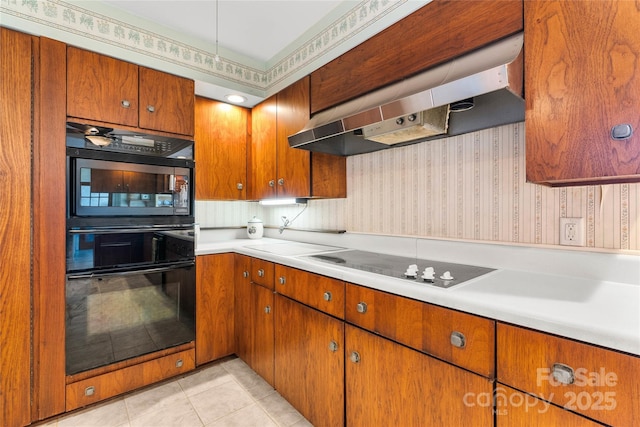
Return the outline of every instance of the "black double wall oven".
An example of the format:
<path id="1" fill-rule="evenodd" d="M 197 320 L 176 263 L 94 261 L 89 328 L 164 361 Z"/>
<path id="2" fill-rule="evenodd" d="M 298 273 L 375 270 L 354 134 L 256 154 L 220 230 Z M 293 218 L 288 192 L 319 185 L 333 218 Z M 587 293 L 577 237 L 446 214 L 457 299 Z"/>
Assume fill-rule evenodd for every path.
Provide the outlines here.
<path id="1" fill-rule="evenodd" d="M 194 341 L 195 335 L 195 259 L 193 202 L 194 176 L 193 141 L 145 135 L 87 124 L 67 123 L 67 138 L 66 329 L 66 373 L 70 375 Z"/>

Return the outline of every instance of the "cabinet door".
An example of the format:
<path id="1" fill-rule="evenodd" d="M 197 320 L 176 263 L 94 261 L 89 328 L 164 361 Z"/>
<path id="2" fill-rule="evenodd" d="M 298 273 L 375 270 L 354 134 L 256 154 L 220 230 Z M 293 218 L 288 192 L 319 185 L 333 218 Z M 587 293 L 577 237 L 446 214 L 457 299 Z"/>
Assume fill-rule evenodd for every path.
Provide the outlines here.
<path id="1" fill-rule="evenodd" d="M 67 115 L 73 117 L 130 126 L 138 126 L 138 66 L 96 53 L 72 47 L 67 47 Z"/>
<path id="2" fill-rule="evenodd" d="M 196 364 L 200 365 L 235 352 L 234 339 L 234 253 L 199 256 L 196 258 Z"/>
<path id="3" fill-rule="evenodd" d="M 569 1 L 546 0 L 542 1 L 525 1 L 525 60 L 526 140 L 527 180 L 551 185 L 640 181 L 640 74 L 637 69 L 640 52 L 639 22 L 640 10 L 636 2 L 608 0 L 598 1 Z M 627 124 L 634 129 L 633 135 L 624 140 L 614 140 L 611 134 L 614 127 Z"/>
<path id="4" fill-rule="evenodd" d="M 309 77 L 305 77 L 283 90 L 277 94 L 277 136 L 276 141 L 277 147 L 276 151 L 277 159 L 277 197 L 311 197 L 311 173 L 310 152 L 289 147 L 288 136 L 300 131 L 306 124 L 310 118 L 309 109 Z"/>
<path id="5" fill-rule="evenodd" d="M 337 426 L 344 425 L 344 323 L 341 321 L 277 294 L 276 299 L 276 373 L 275 386 L 282 396 L 286 399 L 315 426 Z"/>
<path id="6" fill-rule="evenodd" d="M 195 107 L 196 114 L 195 147 L 195 158 L 197 162 L 196 175 L 196 200 L 242 200 L 246 199 L 247 175 L 247 147 L 250 133 L 248 128 L 249 120 L 249 110 L 243 108 L 204 98 L 197 97 Z"/>
<path id="7" fill-rule="evenodd" d="M 194 136 L 194 81 L 152 69 L 140 67 L 139 72 L 139 128 L 150 129 L 190 136 Z"/>
<path id="8" fill-rule="evenodd" d="M 276 113 L 277 106 L 275 94 L 252 109 L 252 131 L 250 148 L 248 157 L 249 173 L 248 179 L 249 185 L 248 199 L 257 200 L 268 198 L 272 198 L 276 196 Z"/>
<path id="9" fill-rule="evenodd" d="M 345 332 L 346 358 L 345 366 L 346 396 L 346 426 L 376 426 L 380 425 L 399 426 L 457 426 L 468 425 L 472 419 L 473 426 L 493 426 L 492 400 L 493 392 L 493 382 L 487 379 L 347 324 Z"/>
<path id="10" fill-rule="evenodd" d="M 252 363 L 251 367 L 257 373 L 270 385 L 274 385 L 274 295 L 273 291 L 259 285 L 252 284 L 251 290 L 252 294 L 252 352 L 251 359 Z"/>
<path id="11" fill-rule="evenodd" d="M 252 367 L 251 352 L 252 322 L 251 309 L 252 299 L 251 288 L 252 286 L 250 276 L 251 258 L 243 255 L 235 254 L 235 291 L 234 295 L 235 307 L 234 313 L 235 319 L 235 337 L 236 355 Z"/>

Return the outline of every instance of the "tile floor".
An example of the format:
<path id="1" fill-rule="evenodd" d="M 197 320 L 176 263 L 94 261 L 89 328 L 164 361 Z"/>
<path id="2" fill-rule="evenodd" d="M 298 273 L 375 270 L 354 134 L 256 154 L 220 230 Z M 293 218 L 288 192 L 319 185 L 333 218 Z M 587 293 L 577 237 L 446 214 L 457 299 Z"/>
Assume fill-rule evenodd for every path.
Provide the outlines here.
<path id="1" fill-rule="evenodd" d="M 38 427 L 220 427 L 271 427 L 284 426 L 307 427 L 312 425 L 268 384 L 242 361 L 236 357 L 219 362 L 200 370 L 119 398 L 42 423 Z"/>

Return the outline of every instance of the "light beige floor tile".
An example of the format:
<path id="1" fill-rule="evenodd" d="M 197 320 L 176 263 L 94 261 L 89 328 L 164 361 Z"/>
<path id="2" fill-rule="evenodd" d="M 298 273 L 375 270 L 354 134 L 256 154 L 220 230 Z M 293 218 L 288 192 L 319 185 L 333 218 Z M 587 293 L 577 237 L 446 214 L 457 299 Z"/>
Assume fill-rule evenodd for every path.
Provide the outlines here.
<path id="1" fill-rule="evenodd" d="M 123 399 L 114 401 L 88 409 L 59 419 L 57 426 L 60 427 L 119 427 L 123 425 L 128 425 L 129 420 L 126 406 Z"/>
<path id="2" fill-rule="evenodd" d="M 148 411 L 139 416 L 131 416 L 131 427 L 202 427 L 203 424 L 197 413 L 189 401 L 185 396 L 174 401 L 169 405 L 156 407 L 154 411 Z"/>
<path id="3" fill-rule="evenodd" d="M 241 359 L 237 358 L 223 363 L 222 365 L 236 380 L 239 383 L 247 390 L 249 390 L 258 387 L 264 387 L 268 386 L 268 383 L 254 371 L 244 362 Z"/>
<path id="4" fill-rule="evenodd" d="M 172 381 L 164 384 L 141 391 L 124 398 L 126 404 L 130 419 L 136 418 L 151 412 L 156 412 L 166 407 L 170 407 L 174 402 L 186 400 L 186 395 L 182 389 L 176 381 Z"/>
<path id="5" fill-rule="evenodd" d="M 278 427 L 277 425 L 258 404 L 253 404 L 230 414 L 206 426 L 207 427 Z"/>
<path id="6" fill-rule="evenodd" d="M 204 391 L 198 394 L 188 397 L 203 422 L 207 425 L 242 408 L 246 407 L 254 403 L 253 399 L 250 396 L 241 386 L 234 381 L 222 384 Z"/>
<path id="7" fill-rule="evenodd" d="M 278 393 L 274 393 L 258 401 L 258 404 L 263 407 L 270 416 L 275 419 L 278 424 L 282 426 L 290 426 L 302 419 L 303 417 L 297 410 Z"/>
<path id="8" fill-rule="evenodd" d="M 259 382 L 255 383 L 255 385 L 251 387 L 246 389 L 249 394 L 256 400 L 259 400 L 271 394 L 276 393 L 276 391 L 274 388 L 261 378 L 259 378 Z"/>
<path id="9" fill-rule="evenodd" d="M 291 425 L 291 427 L 313 427 L 313 426 L 307 419 L 303 418 L 301 420 Z"/>
<path id="10" fill-rule="evenodd" d="M 177 381 L 187 395 L 191 396 L 221 384 L 228 382 L 233 381 L 231 374 L 220 365 L 215 365 L 186 376 Z"/>

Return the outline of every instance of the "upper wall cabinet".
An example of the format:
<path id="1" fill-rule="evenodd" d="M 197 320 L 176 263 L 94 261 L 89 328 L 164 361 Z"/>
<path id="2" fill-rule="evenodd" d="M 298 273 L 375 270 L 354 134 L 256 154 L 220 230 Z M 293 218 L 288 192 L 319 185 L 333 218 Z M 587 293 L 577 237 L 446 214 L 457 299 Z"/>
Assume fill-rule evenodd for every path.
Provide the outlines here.
<path id="1" fill-rule="evenodd" d="M 407 17 L 352 49 L 311 74 L 311 114 L 315 113 L 403 79 L 503 38 L 521 31 L 523 27 L 523 8 L 521 0 L 499 0 L 465 1 L 435 0 Z"/>
<path id="2" fill-rule="evenodd" d="M 196 96 L 195 113 L 195 159 L 197 164 L 196 173 L 196 200 L 245 200 L 247 192 L 247 148 L 250 137 L 251 125 L 250 110 L 240 107 Z"/>
<path id="3" fill-rule="evenodd" d="M 68 46 L 67 53 L 67 115 L 71 117 L 153 130 L 175 134 L 193 136 L 194 132 L 194 81 L 162 72 L 142 67 L 92 52 Z"/>
<path id="4" fill-rule="evenodd" d="M 255 200 L 278 197 L 321 198 L 335 198 L 346 197 L 346 158 L 320 153 L 314 153 L 290 147 L 287 137 L 301 130 L 309 119 L 309 77 L 305 77 L 252 109 L 252 138 L 249 153 L 249 199 Z"/>
<path id="5" fill-rule="evenodd" d="M 637 2 L 609 0 L 595 1 L 525 1 L 525 75 L 527 180 L 553 186 L 640 181 L 640 61 L 640 9 Z"/>

